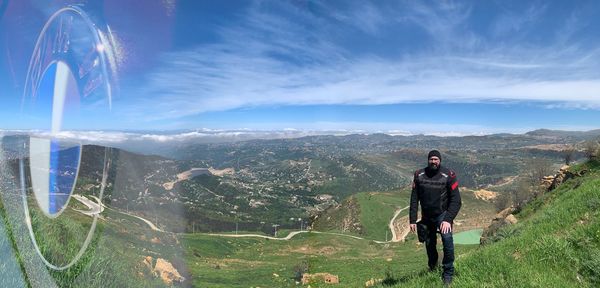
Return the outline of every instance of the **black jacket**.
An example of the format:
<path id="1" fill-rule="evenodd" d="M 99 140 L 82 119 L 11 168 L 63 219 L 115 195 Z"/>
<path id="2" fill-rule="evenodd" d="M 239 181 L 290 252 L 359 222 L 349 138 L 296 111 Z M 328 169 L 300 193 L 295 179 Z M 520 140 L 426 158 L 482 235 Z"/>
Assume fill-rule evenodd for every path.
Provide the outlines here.
<path id="1" fill-rule="evenodd" d="M 447 212 L 443 219 L 451 224 L 458 213 L 462 204 L 456 175 L 453 171 L 442 166 L 441 165 L 437 171 L 429 168 L 420 169 L 415 172 L 413 181 L 410 205 L 410 223 L 414 224 L 417 220 L 418 203 L 420 203 L 422 212 L 422 218 L 427 219 L 434 219 L 440 215 L 445 211 Z"/>

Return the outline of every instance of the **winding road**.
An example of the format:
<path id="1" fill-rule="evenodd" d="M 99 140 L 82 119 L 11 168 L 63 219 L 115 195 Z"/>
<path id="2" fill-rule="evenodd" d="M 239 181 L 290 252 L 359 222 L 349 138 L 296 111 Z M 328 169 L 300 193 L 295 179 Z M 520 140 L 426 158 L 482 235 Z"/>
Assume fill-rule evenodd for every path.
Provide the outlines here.
<path id="1" fill-rule="evenodd" d="M 81 213 L 89 216 L 93 216 L 101 213 L 104 209 L 103 205 L 98 204 L 98 202 L 91 201 L 91 200 L 84 196 L 77 194 L 73 194 L 72 197 L 81 203 L 85 205 L 88 209 L 87 211 L 76 209 L 72 209 L 74 210 Z M 95 198 L 99 201 L 98 197 L 93 197 Z"/>
<path id="2" fill-rule="evenodd" d="M 357 236 L 339 233 L 316 231 L 306 231 L 308 230 L 290 232 L 286 237 L 278 237 L 256 234 L 232 234 L 210 233 L 203 234 L 205 235 L 221 237 L 242 238 L 247 237 L 251 237 L 275 240 L 284 240 L 286 241 L 292 239 L 293 237 L 302 233 L 308 233 L 323 234 L 354 238 L 360 240 L 371 240 L 377 243 L 383 244 L 386 243 L 403 241 L 408 232 L 407 228 L 397 232 L 394 223 L 401 212 L 409 208 L 409 206 L 395 210 L 394 215 L 390 221 L 388 226 L 392 232 L 392 239 L 387 241 L 381 241 L 369 239 Z M 120 213 L 139 219 L 148 225 L 152 230 L 162 232 L 168 232 L 159 228 L 150 221 L 142 217 L 128 213 L 115 210 Z M 398 235 L 402 235 L 402 237 L 398 237 Z"/>
<path id="3" fill-rule="evenodd" d="M 392 237 L 391 242 L 397 242 L 404 241 L 405 238 L 408 233 L 409 229 L 409 227 L 405 225 L 403 225 L 407 227 L 398 227 L 398 233 L 397 233 L 395 224 L 394 223 L 396 219 L 402 211 L 403 211 L 409 208 L 409 206 L 405 207 L 397 210 L 396 211 L 388 226 L 390 229 L 392 233 Z M 398 237 L 399 234 L 402 237 Z M 399 228 L 404 228 L 402 229 Z"/>

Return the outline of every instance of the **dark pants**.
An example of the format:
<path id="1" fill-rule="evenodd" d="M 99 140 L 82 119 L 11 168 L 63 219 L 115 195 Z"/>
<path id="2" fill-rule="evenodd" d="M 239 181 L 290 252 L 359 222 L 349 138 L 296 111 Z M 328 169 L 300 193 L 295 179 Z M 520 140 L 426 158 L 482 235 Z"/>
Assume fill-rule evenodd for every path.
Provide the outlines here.
<path id="1" fill-rule="evenodd" d="M 435 219 L 424 219 L 423 223 L 426 223 L 429 232 L 425 242 L 428 258 L 428 264 L 430 269 L 434 269 L 436 267 L 438 259 L 438 252 L 436 248 L 437 240 L 437 233 L 441 234 L 442 241 L 443 245 L 443 251 L 444 255 L 442 263 L 443 271 L 441 276 L 445 278 L 453 276 L 454 272 L 454 248 L 452 231 L 442 235 L 439 229 L 440 226 L 446 213 L 444 213 Z"/>

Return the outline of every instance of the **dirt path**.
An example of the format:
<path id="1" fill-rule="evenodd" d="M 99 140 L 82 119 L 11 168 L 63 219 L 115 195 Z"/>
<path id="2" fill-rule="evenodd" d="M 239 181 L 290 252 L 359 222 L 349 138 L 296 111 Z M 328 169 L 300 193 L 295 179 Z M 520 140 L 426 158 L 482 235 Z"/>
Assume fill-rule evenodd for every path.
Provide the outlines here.
<path id="1" fill-rule="evenodd" d="M 394 224 L 394 228 L 396 231 L 397 239 L 396 237 L 394 242 L 401 242 L 405 241 L 406 237 L 409 233 L 410 231 L 409 220 L 409 216 L 405 216 L 398 219 L 397 220 Z"/>
<path id="2" fill-rule="evenodd" d="M 405 228 L 409 228 L 407 223 L 404 223 L 406 227 L 403 227 L 402 223 L 408 221 L 397 221 L 400 223 L 395 223 L 396 218 L 398 217 L 401 212 L 409 208 L 409 206 L 406 206 L 406 207 L 398 209 L 395 213 L 391 220 L 388 226 L 390 229 L 392 233 L 392 239 L 388 242 L 397 242 L 404 241 L 404 239 L 408 233 Z M 405 220 L 405 217 L 400 218 Z"/>

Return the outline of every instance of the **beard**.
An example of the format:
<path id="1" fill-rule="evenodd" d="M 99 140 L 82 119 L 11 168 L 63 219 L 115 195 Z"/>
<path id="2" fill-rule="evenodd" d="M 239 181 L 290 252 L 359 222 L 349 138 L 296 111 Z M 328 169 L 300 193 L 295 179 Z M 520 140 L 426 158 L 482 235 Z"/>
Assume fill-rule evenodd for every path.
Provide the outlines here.
<path id="1" fill-rule="evenodd" d="M 431 163 L 428 165 L 429 169 L 435 170 L 439 169 L 439 165 L 432 163 Z"/>

